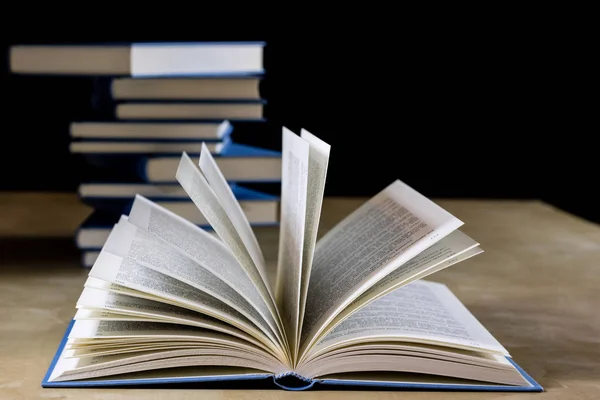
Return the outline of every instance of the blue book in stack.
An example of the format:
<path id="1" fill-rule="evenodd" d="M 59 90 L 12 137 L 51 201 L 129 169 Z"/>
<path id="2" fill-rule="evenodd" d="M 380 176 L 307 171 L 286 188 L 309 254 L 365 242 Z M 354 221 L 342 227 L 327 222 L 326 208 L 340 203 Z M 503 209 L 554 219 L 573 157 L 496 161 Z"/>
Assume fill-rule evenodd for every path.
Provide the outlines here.
<path id="1" fill-rule="evenodd" d="M 92 118 L 72 121 L 70 128 L 70 152 L 81 156 L 93 169 L 93 173 L 81 182 L 78 191 L 81 201 L 92 207 L 93 211 L 75 233 L 75 241 L 81 252 L 83 267 L 92 266 L 110 230 L 123 214 L 127 214 L 136 194 L 142 195 L 200 226 L 209 229 L 204 218 L 174 178 L 181 153 L 185 152 L 193 159 L 199 157 L 202 142 L 207 145 L 241 204 L 252 226 L 277 225 L 279 196 L 245 186 L 265 182 L 276 184 L 281 182 L 281 152 L 235 142 L 233 138 L 239 124 L 253 124 L 265 122 L 263 108 L 266 103 L 259 90 L 264 73 L 263 60 L 264 42 L 184 42 L 179 43 L 154 43 L 70 45 L 34 45 L 14 46 L 11 50 L 11 69 L 13 73 L 80 76 L 90 77 L 94 82 L 91 100 Z"/>

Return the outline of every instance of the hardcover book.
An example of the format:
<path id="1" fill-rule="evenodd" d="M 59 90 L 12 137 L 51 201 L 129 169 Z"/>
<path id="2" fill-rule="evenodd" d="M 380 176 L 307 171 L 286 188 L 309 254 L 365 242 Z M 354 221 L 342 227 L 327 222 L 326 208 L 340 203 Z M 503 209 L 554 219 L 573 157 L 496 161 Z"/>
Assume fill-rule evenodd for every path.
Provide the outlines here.
<path id="1" fill-rule="evenodd" d="M 112 100 L 212 100 L 224 99 L 247 100 L 261 100 L 260 85 L 262 81 L 262 76 L 251 76 L 229 77 L 225 76 L 210 78 L 154 78 L 143 79 L 135 78 L 114 78 L 106 84 Z"/>
<path id="2" fill-rule="evenodd" d="M 178 77 L 260 76 L 264 74 L 263 57 L 265 42 L 143 42 L 141 43 L 104 43 L 37 45 L 15 45 L 10 47 L 10 72 L 20 74 L 87 76 L 114 76 L 142 78 Z"/>
<path id="3" fill-rule="evenodd" d="M 163 184 L 178 183 L 175 178 L 174 173 L 180 162 L 180 152 L 172 153 L 134 154 L 123 153 L 101 154 L 92 153 L 80 154 L 88 164 L 94 168 L 87 181 L 113 181 Z M 213 154 L 220 170 L 228 181 L 247 184 L 270 183 L 281 183 L 281 151 L 279 151 L 238 143 L 229 140 L 222 148 L 220 152 Z M 198 158 L 202 145 L 198 142 L 196 151 L 192 153 L 185 153 Z"/>
<path id="4" fill-rule="evenodd" d="M 331 146 L 303 129 L 299 135 L 283 127 L 282 174 L 279 244 L 276 264 L 266 262 L 258 240 L 211 153 L 204 145 L 197 162 L 182 152 L 174 176 L 214 230 L 216 236 L 138 194 L 129 213 L 119 218 L 95 261 L 76 304 L 76 311 L 42 383 L 44 387 L 100 387 L 220 382 L 269 382 L 276 388 L 299 390 L 339 387 L 443 390 L 542 391 L 542 387 L 515 363 L 510 354 L 444 284 L 423 279 L 432 274 L 483 252 L 478 242 L 460 230 L 464 222 L 398 179 L 391 183 L 323 235 L 318 230 Z"/>
<path id="5" fill-rule="evenodd" d="M 145 141 L 230 141 L 233 131 L 233 125 L 227 120 L 222 121 L 205 122 L 157 121 L 75 121 L 70 124 L 70 135 L 73 140 L 84 140 Z"/>

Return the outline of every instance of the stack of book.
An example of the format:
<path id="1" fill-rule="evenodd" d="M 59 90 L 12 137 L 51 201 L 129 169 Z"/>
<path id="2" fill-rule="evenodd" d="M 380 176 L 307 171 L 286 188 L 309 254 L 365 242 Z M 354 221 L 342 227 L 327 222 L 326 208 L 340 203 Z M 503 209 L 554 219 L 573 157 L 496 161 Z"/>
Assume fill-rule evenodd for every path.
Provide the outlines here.
<path id="1" fill-rule="evenodd" d="M 92 207 L 93 211 L 75 232 L 75 241 L 82 254 L 82 265 L 88 267 L 93 265 L 113 226 L 123 214 L 127 215 L 137 194 L 160 204 L 170 211 L 201 227 L 211 230 L 206 220 L 174 178 L 182 151 L 197 161 L 203 145 L 212 153 L 252 226 L 278 224 L 279 196 L 252 189 L 251 184 L 263 182 L 281 183 L 281 152 L 236 142 L 233 138 L 240 124 L 265 122 L 260 86 L 264 74 L 263 59 L 264 43 L 146 43 L 108 46 L 92 45 L 14 46 L 11 50 L 11 69 L 13 73 L 89 76 L 93 83 L 92 104 L 93 118 L 72 121 L 70 125 L 70 151 L 81 156 L 92 169 L 79 186 L 78 194 L 82 202 Z"/>

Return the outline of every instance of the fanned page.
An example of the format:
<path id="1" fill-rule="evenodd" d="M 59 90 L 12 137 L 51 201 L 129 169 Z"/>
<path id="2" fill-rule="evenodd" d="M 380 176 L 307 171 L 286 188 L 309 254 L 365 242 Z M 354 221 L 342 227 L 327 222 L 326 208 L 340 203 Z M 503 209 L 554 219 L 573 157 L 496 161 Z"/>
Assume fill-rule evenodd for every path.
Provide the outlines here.
<path id="1" fill-rule="evenodd" d="M 321 210 L 330 146 L 307 131 L 303 129 L 300 136 L 284 127 L 282 133 L 283 162 L 282 171 L 282 185 L 278 263 L 276 282 L 276 294 L 277 302 L 284 320 L 284 325 L 294 360 L 298 356 L 299 338 L 305 305 L 309 279 Z"/>
<path id="2" fill-rule="evenodd" d="M 270 288 L 263 254 L 257 239 L 245 214 L 221 171 L 215 161 L 205 142 L 202 142 L 199 163 L 199 167 L 207 181 L 213 190 L 222 207 L 249 254 L 260 274 L 265 285 Z"/>
<path id="3" fill-rule="evenodd" d="M 309 157 L 309 144 L 290 130 L 284 128 L 282 142 L 282 184 L 281 195 L 280 228 L 276 285 L 276 295 L 277 303 L 281 313 L 290 348 L 295 350 L 297 345 L 297 337 L 300 302 L 300 285 L 304 240 L 306 200 L 306 193 Z"/>
<path id="4" fill-rule="evenodd" d="M 336 316 L 361 294 L 405 263 L 442 239 L 462 225 L 461 221 L 398 179 L 349 215 L 318 241 L 315 250 L 309 285 L 301 339 L 301 354 L 305 354 L 326 329 Z"/>
<path id="5" fill-rule="evenodd" d="M 271 342 L 277 342 L 276 331 L 253 305 L 224 281 L 215 275 L 209 270 L 147 233 L 127 221 L 121 221 L 112 231 L 99 256 L 99 260 L 91 271 L 90 276 L 97 277 L 112 283 L 120 283 L 114 279 L 125 279 L 126 274 L 120 274 L 125 265 L 136 264 L 136 269 L 140 271 L 140 276 L 148 276 L 154 271 L 198 290 L 200 294 L 205 294 L 222 302 L 238 312 L 265 333 Z"/>
<path id="6" fill-rule="evenodd" d="M 532 386 L 506 357 L 511 357 L 504 347 L 491 335 L 444 285 L 432 282 L 419 281 L 398 289 L 378 299 L 350 317 L 328 334 L 313 347 L 306 358 L 296 368 L 297 373 L 308 378 L 326 378 L 334 374 L 350 383 L 354 379 L 361 379 L 351 375 L 344 377 L 344 373 L 392 373 L 418 373 L 428 377 L 429 384 L 445 377 L 503 385 Z M 403 379 L 396 376 L 395 381 Z"/>
<path id="7" fill-rule="evenodd" d="M 52 371 L 51 379 L 56 382 L 85 379 L 173 367 L 200 366 L 204 365 L 242 367 L 282 373 L 288 369 L 289 359 L 284 347 L 278 340 L 273 326 L 258 311 L 262 305 L 257 306 L 231 287 L 244 285 L 226 274 L 235 271 L 234 264 L 227 266 L 227 255 L 235 262 L 234 256 L 225 251 L 219 259 L 219 241 L 206 232 L 213 242 L 207 241 L 200 246 L 199 253 L 185 253 L 185 245 L 191 245 L 176 239 L 178 234 L 191 234 L 187 239 L 195 239 L 190 231 L 186 232 L 183 225 L 178 225 L 160 215 L 160 208 L 153 214 L 152 203 L 137 197 L 129 217 L 122 217 L 112 231 L 90 273 L 84 289 L 78 301 L 74 324 L 62 355 Z M 147 217 L 146 231 L 133 223 L 144 225 L 139 215 Z M 209 251 L 209 258 L 202 258 L 201 251 Z M 156 232 L 157 224 L 162 229 Z M 253 288 L 250 282 L 248 290 Z"/>
<path id="8" fill-rule="evenodd" d="M 415 343 L 448 346 L 452 348 L 470 351 L 483 351 L 502 356 L 509 356 L 508 352 L 475 318 L 449 290 L 445 285 L 434 282 L 418 281 L 410 285 L 400 288 L 373 302 L 341 323 L 314 346 L 299 369 L 310 370 L 309 365 L 313 364 L 314 369 L 327 368 L 325 362 L 320 366 L 314 365 L 317 358 L 338 348 L 347 348 L 351 345 L 357 345 L 369 343 L 387 343 L 388 348 L 392 348 L 395 344 Z M 312 377 L 314 372 L 307 372 Z"/>
<path id="9" fill-rule="evenodd" d="M 298 338 L 302 329 L 302 323 L 304 316 L 309 281 L 320 219 L 325 186 L 331 146 L 303 128 L 301 131 L 301 137 L 309 143 L 309 161 L 306 204 L 306 208 L 304 241 L 301 272 L 300 303 L 298 330 Z"/>
<path id="10" fill-rule="evenodd" d="M 196 327 L 145 321 L 77 320 L 71 330 L 67 348 L 52 372 L 51 380 L 59 382 L 103 377 L 179 367 L 196 366 L 222 366 L 251 368 L 266 371 L 276 371 L 281 369 L 276 360 L 247 342 L 231 336 Z M 99 352 L 88 349 L 91 342 Z M 165 343 L 178 346 L 160 347 Z M 145 348 L 135 348 L 141 343 L 145 344 Z"/>
<path id="11" fill-rule="evenodd" d="M 483 252 L 478 243 L 460 230 L 456 230 L 409 261 L 398 268 L 369 288 L 340 312 L 322 333 L 324 335 L 353 313 L 358 311 L 363 307 L 394 290 L 411 282 L 425 277 Z"/>
<path id="12" fill-rule="evenodd" d="M 175 324 L 194 326 L 228 334 L 243 339 L 268 352 L 273 352 L 265 344 L 245 332 L 219 320 L 184 307 L 146 298 L 137 297 L 133 295 L 121 293 L 90 287 L 85 287 L 76 305 L 77 309 L 76 320 L 104 320 L 127 321 L 136 320 L 158 322 L 169 322 Z"/>
<path id="13" fill-rule="evenodd" d="M 244 242 L 219 198 L 201 171 L 194 164 L 187 154 L 183 152 L 176 174 L 176 178 L 192 200 L 233 255 L 254 286 L 259 292 L 264 302 L 268 307 L 277 324 L 278 335 L 287 348 L 287 340 L 281 323 L 281 319 L 267 280 L 263 278 L 263 274 L 260 270 L 262 266 L 257 266 Z M 229 204 L 228 210 L 235 215 L 235 207 Z M 247 242 L 252 243 L 256 240 L 246 236 Z M 218 174 L 212 174 L 213 178 L 218 181 Z M 249 232 L 242 231 L 242 235 Z M 224 203 L 228 204 L 227 198 Z"/>
<path id="14" fill-rule="evenodd" d="M 261 292 L 254 283 L 247 272 L 240 264 L 238 260 L 225 244 L 211 234 L 168 210 L 153 203 L 139 194 L 135 199 L 128 218 L 128 222 L 151 235 L 168 243 L 173 249 L 178 251 L 208 270 L 214 275 L 226 283 L 255 307 L 260 314 L 267 322 L 276 336 L 279 347 L 283 349 L 287 348 L 280 330 L 276 317 L 272 311 L 272 304 Z"/>

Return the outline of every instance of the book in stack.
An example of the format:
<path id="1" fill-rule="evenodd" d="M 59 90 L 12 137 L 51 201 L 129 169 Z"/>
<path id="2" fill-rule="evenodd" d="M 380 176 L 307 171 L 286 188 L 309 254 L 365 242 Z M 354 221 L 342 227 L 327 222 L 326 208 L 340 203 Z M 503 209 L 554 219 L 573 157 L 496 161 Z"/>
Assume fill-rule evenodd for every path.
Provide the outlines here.
<path id="1" fill-rule="evenodd" d="M 328 144 L 304 129 L 299 135 L 283 127 L 281 200 L 279 242 L 276 265 L 266 261 L 260 244 L 213 155 L 204 143 L 198 159 L 183 152 L 173 176 L 215 230 L 218 238 L 142 195 L 137 195 L 129 214 L 120 216 L 89 273 L 64 336 L 41 384 L 45 387 L 105 387 L 194 383 L 199 385 L 218 382 L 223 387 L 238 388 L 253 384 L 289 390 L 344 388 L 348 390 L 401 389 L 487 391 L 543 391 L 542 387 L 515 362 L 509 353 L 444 284 L 423 278 L 483 253 L 479 243 L 461 230 L 464 222 L 398 179 L 360 206 L 317 240 L 331 148 Z"/>
<path id="2" fill-rule="evenodd" d="M 198 156 L 202 142 L 212 152 L 252 226 L 278 224 L 278 197 L 244 185 L 265 182 L 280 182 L 281 152 L 232 141 L 237 129 L 242 123 L 264 123 L 263 106 L 266 101 L 261 97 L 260 86 L 264 73 L 263 60 L 263 42 L 219 43 L 144 43 L 113 45 L 92 45 L 16 46 L 11 49 L 11 68 L 14 73 L 88 76 L 93 79 L 92 108 L 97 118 L 73 121 L 70 126 L 70 151 L 83 157 L 85 162 L 94 167 L 92 175 L 78 186 L 80 200 L 94 209 L 75 234 L 76 243 L 82 254 L 82 264 L 90 268 L 113 227 L 115 217 L 128 212 L 136 194 L 141 194 L 201 227 L 211 230 L 210 226 L 174 179 L 172 172 L 177 166 L 181 152 Z"/>

